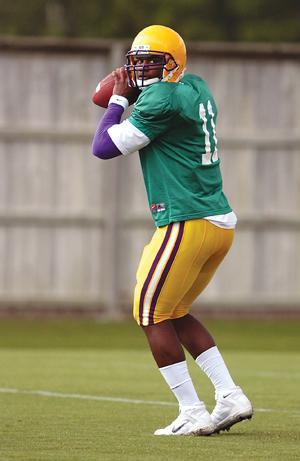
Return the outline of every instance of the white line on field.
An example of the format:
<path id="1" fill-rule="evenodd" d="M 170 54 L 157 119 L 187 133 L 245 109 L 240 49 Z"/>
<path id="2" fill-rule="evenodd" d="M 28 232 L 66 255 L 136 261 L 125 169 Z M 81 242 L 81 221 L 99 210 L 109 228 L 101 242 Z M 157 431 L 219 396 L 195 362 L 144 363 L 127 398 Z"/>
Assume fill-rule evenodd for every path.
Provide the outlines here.
<path id="1" fill-rule="evenodd" d="M 56 392 L 41 390 L 23 390 L 12 388 L 0 388 L 0 393 L 7 394 L 15 394 L 32 395 L 45 397 L 49 397 L 66 398 L 83 400 L 96 401 L 100 401 L 115 402 L 133 404 L 151 405 L 164 406 L 179 406 L 173 402 L 162 401 L 146 400 L 133 399 L 114 397 L 105 396 L 89 395 L 73 393 L 66 393 Z M 300 411 L 280 409 L 255 408 L 255 412 L 268 413 L 288 413 L 292 415 L 300 415 Z"/>
<path id="2" fill-rule="evenodd" d="M 249 373 L 245 373 L 246 375 L 258 377 L 267 378 L 274 378 L 279 377 L 285 379 L 299 379 L 300 377 L 300 372 L 293 372 L 287 373 L 281 372 L 265 371 L 261 371 L 263 372 Z"/>
<path id="3" fill-rule="evenodd" d="M 135 404 L 144 404 L 164 406 L 174 406 L 178 405 L 172 402 L 158 401 L 144 400 L 121 398 L 117 397 L 99 396 L 81 394 L 71 393 L 64 393 L 48 391 L 38 390 L 22 390 L 10 388 L 0 388 L 0 393 L 17 394 L 35 395 L 38 396 L 51 397 L 66 398 L 86 400 L 115 402 Z"/>

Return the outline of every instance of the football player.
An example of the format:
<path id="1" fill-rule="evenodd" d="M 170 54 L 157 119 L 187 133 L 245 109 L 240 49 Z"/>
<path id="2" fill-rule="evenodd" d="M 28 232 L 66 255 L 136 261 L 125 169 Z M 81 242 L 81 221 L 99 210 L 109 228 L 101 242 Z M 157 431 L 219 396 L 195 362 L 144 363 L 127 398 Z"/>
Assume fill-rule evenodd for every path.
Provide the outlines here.
<path id="1" fill-rule="evenodd" d="M 169 426 L 155 430 L 155 435 L 206 435 L 230 428 L 233 424 L 252 417 L 252 405 L 240 387 L 235 384 L 212 336 L 202 324 L 190 314 L 190 306 L 208 284 L 230 248 L 234 235 L 236 217 L 223 193 L 216 133 L 217 108 L 213 97 L 205 81 L 196 75 L 184 74 L 186 65 L 186 49 L 184 41 L 177 32 L 165 26 L 153 25 L 142 30 L 135 38 L 127 55 L 127 64 L 114 72 L 115 84 L 109 105 L 96 131 L 93 142 L 93 154 L 100 158 L 107 159 L 139 151 L 140 160 L 151 212 L 157 228 L 149 244 L 145 247 L 137 272 L 137 279 L 134 296 L 134 317 L 145 333 L 155 360 L 160 371 L 179 403 L 179 415 Z M 187 367 L 183 346 L 192 356 L 198 365 L 210 379 L 215 389 L 216 406 L 210 415 L 196 391 Z M 121 122 L 121 117 L 128 104 L 127 98 L 136 87 L 142 90 L 128 119 Z"/>

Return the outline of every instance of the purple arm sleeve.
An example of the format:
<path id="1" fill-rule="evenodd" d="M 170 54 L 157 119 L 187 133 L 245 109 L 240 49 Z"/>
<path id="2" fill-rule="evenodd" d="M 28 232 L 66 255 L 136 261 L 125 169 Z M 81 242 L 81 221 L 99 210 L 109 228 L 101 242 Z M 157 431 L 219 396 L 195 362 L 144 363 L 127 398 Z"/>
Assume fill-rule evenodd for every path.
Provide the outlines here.
<path id="1" fill-rule="evenodd" d="M 110 137 L 107 131 L 112 125 L 119 124 L 123 113 L 124 109 L 120 104 L 110 103 L 104 115 L 100 121 L 96 130 L 93 141 L 92 146 L 92 153 L 99 158 L 104 159 L 108 159 L 113 158 L 122 154 L 113 142 Z"/>

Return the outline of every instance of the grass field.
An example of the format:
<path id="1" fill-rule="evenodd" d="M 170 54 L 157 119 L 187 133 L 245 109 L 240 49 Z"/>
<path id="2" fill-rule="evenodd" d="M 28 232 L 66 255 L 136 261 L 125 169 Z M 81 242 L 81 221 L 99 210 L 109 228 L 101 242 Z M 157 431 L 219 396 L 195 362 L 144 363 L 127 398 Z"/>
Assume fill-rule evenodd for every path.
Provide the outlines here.
<path id="1" fill-rule="evenodd" d="M 153 430 L 167 423 L 177 415 L 175 401 L 156 368 L 143 336 L 134 323 L 102 324 L 90 321 L 40 321 L 2 320 L 0 326 L 0 359 L 1 367 L 0 390 L 0 461 L 95 461 L 107 461 L 236 460 L 300 460 L 300 322 L 210 321 L 205 322 L 215 336 L 235 379 L 245 390 L 254 403 L 255 417 L 232 428 L 230 432 L 208 437 L 153 437 Z M 211 409 L 213 405 L 213 390 L 207 378 L 189 361 L 193 378 L 200 395 Z"/>

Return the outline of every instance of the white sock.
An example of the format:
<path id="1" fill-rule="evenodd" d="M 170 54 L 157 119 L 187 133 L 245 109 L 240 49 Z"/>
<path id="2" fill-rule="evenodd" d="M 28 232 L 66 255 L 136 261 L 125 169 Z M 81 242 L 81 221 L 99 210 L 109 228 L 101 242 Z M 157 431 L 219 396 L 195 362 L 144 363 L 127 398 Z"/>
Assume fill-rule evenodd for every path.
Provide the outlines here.
<path id="1" fill-rule="evenodd" d="M 217 346 L 214 346 L 202 353 L 196 358 L 196 362 L 208 377 L 211 381 L 215 388 L 216 394 L 216 399 L 218 396 L 225 395 L 229 393 L 236 388 L 236 386 L 218 349 Z"/>
<path id="2" fill-rule="evenodd" d="M 182 361 L 171 365 L 160 368 L 159 369 L 162 375 L 166 381 L 178 401 L 180 406 L 193 406 L 200 402 L 189 373 L 186 361 Z"/>

